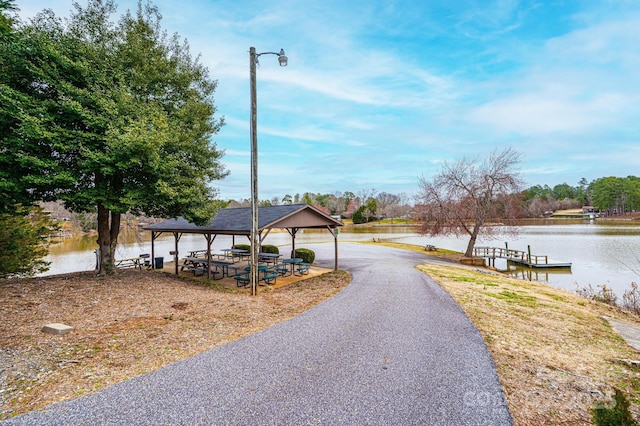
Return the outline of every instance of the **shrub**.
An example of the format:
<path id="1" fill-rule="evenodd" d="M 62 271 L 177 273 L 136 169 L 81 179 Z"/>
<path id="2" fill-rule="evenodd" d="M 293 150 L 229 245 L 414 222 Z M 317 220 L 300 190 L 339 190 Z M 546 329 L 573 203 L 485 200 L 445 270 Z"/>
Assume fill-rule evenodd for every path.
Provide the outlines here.
<path id="1" fill-rule="evenodd" d="M 44 258 L 48 252 L 48 235 L 55 227 L 47 213 L 40 206 L 18 206 L 16 214 L 0 214 L 0 264 L 0 278 L 31 276 L 35 274 L 48 270 L 49 264 Z"/>
<path id="2" fill-rule="evenodd" d="M 593 422 L 598 426 L 607 426 L 611 425 L 622 426 L 630 426 L 638 424 L 633 418 L 629 410 L 630 403 L 625 396 L 619 389 L 615 388 L 614 391 L 613 403 L 609 404 L 596 403 L 591 411 Z"/>
<path id="3" fill-rule="evenodd" d="M 279 249 L 277 246 L 273 245 L 263 245 L 261 248 L 261 252 L 266 253 L 279 254 Z"/>
<path id="4" fill-rule="evenodd" d="M 303 262 L 310 264 L 314 263 L 315 257 L 315 252 L 309 249 L 304 248 L 300 248 L 295 250 L 295 252 L 292 252 L 291 257 L 294 258 L 299 258 L 303 259 Z"/>
<path id="5" fill-rule="evenodd" d="M 631 284 L 632 290 L 626 290 L 623 295 L 623 308 L 632 312 L 636 314 L 640 314 L 640 291 L 638 287 L 637 283 L 633 282 Z"/>
<path id="6" fill-rule="evenodd" d="M 232 247 L 233 249 L 242 250 L 251 251 L 251 246 L 248 244 L 236 244 Z"/>
<path id="7" fill-rule="evenodd" d="M 365 206 L 361 206 L 359 209 L 354 212 L 352 216 L 352 220 L 353 224 L 362 224 L 367 222 L 367 218 L 365 217 L 364 212 Z"/>
<path id="8" fill-rule="evenodd" d="M 600 302 L 605 303 L 612 306 L 617 306 L 617 297 L 614 292 L 612 288 L 608 287 L 604 284 L 602 285 L 598 285 L 599 290 L 595 290 L 590 283 L 588 286 L 581 289 L 577 288 L 576 293 L 580 296 L 596 301 Z"/>

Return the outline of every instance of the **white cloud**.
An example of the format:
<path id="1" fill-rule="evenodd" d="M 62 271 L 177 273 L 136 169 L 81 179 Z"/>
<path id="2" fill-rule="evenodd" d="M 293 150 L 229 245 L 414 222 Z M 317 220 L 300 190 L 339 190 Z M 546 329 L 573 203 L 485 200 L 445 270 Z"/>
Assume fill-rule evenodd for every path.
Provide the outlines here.
<path id="1" fill-rule="evenodd" d="M 577 134 L 599 133 L 620 126 L 630 118 L 639 114 L 640 86 L 637 77 L 637 66 L 640 58 L 637 47 L 640 43 L 640 19 L 636 18 L 617 22 L 609 22 L 578 30 L 549 41 L 543 51 L 530 55 L 533 62 L 491 87 L 496 91 L 496 96 L 469 112 L 469 122 L 492 127 L 499 132 L 529 135 L 540 135 L 560 133 Z"/>

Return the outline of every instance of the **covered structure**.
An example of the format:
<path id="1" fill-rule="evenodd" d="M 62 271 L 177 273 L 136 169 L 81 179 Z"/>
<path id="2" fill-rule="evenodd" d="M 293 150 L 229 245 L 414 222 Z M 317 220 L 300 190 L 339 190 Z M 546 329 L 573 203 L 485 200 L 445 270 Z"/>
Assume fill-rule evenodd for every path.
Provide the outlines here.
<path id="1" fill-rule="evenodd" d="M 155 260 L 155 240 L 164 233 L 172 233 L 175 241 L 175 248 L 173 252 L 175 268 L 175 273 L 178 275 L 179 241 L 183 234 L 202 234 L 207 242 L 207 253 L 210 258 L 211 246 L 217 235 L 245 236 L 249 239 L 251 232 L 251 208 L 229 208 L 220 210 L 217 214 L 207 225 L 199 226 L 192 223 L 181 217 L 165 221 L 142 228 L 151 231 L 152 242 L 151 249 L 151 257 Z M 326 229 L 333 235 L 335 251 L 334 270 L 338 269 L 338 226 L 344 226 L 342 222 L 314 207 L 307 204 L 292 204 L 284 205 L 258 207 L 258 231 L 260 246 L 272 229 L 286 229 L 292 237 L 292 250 L 295 250 L 295 235 L 301 229 L 313 228 L 318 229 Z M 156 263 L 152 262 L 154 268 Z"/>

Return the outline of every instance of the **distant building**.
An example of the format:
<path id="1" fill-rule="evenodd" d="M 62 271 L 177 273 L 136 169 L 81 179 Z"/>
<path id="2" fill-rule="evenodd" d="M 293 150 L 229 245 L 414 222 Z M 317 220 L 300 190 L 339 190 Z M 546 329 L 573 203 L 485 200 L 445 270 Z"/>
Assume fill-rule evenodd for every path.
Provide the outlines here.
<path id="1" fill-rule="evenodd" d="M 358 199 L 354 199 L 349 202 L 349 203 L 345 212 L 343 213 L 343 217 L 348 218 L 352 218 L 353 215 L 355 211 L 357 211 L 360 206 L 360 203 Z"/>

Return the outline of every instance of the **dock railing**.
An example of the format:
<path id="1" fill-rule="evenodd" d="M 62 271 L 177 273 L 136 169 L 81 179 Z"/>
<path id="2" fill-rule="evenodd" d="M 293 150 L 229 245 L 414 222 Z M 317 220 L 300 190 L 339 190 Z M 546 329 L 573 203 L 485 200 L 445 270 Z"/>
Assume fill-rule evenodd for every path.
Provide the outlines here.
<path id="1" fill-rule="evenodd" d="M 533 255 L 529 252 L 504 248 L 494 247 L 474 247 L 474 256 L 492 259 L 501 258 L 522 263 L 536 265 L 549 264 L 549 260 L 547 255 Z"/>

